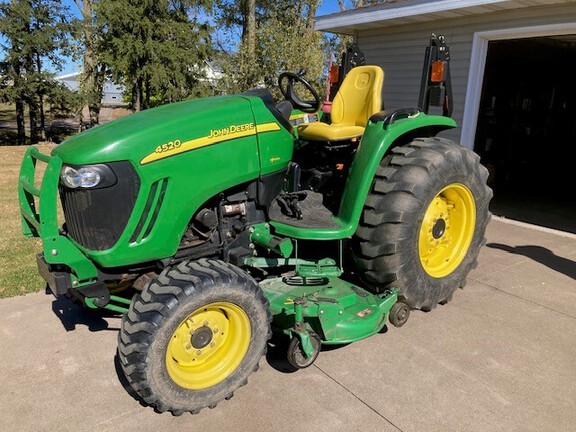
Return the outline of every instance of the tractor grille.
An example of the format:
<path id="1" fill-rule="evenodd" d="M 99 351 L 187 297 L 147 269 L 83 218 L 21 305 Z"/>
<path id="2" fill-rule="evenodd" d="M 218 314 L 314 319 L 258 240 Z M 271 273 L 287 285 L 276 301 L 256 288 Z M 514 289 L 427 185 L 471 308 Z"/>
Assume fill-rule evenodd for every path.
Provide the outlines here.
<path id="1" fill-rule="evenodd" d="M 113 185 L 108 187 L 88 189 L 71 189 L 60 185 L 60 195 L 66 223 L 66 229 L 71 238 L 84 247 L 91 250 L 106 250 L 115 245 L 125 228 L 134 207 L 140 184 L 139 179 L 132 165 L 128 162 L 116 162 L 107 164 L 116 174 L 117 182 Z"/>

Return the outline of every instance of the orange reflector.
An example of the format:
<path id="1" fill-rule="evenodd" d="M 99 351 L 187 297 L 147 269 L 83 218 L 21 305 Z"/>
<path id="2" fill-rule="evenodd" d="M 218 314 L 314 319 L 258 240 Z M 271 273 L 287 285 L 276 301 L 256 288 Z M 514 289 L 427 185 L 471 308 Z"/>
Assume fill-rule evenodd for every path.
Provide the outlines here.
<path id="1" fill-rule="evenodd" d="M 432 63 L 432 69 L 431 74 L 430 81 L 436 83 L 442 82 L 445 80 L 444 75 L 445 70 L 446 62 L 442 61 L 436 61 Z"/>
<path id="2" fill-rule="evenodd" d="M 344 168 L 344 164 L 340 163 L 336 164 L 336 169 L 339 170 L 343 170 Z"/>
<path id="3" fill-rule="evenodd" d="M 331 66 L 329 72 L 329 82 L 332 84 L 337 83 L 339 78 L 339 68 L 337 64 Z"/>

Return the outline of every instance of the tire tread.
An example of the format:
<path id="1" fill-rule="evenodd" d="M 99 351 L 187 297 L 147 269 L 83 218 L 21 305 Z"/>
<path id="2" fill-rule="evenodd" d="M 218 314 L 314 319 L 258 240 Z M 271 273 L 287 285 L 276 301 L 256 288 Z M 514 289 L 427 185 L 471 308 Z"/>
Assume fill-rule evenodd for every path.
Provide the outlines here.
<path id="1" fill-rule="evenodd" d="M 272 319 L 269 309 L 268 301 L 259 288 L 256 282 L 246 273 L 230 264 L 216 260 L 201 259 L 197 261 L 188 261 L 166 269 L 155 279 L 150 280 L 142 293 L 135 298 L 122 318 L 121 329 L 118 338 L 118 355 L 121 367 L 130 385 L 147 404 L 153 405 L 157 412 L 171 411 L 173 415 L 178 416 L 187 411 L 195 414 L 205 407 L 214 408 L 220 401 L 212 401 L 205 405 L 184 408 L 180 406 L 174 407 L 163 401 L 160 395 L 155 393 L 147 379 L 147 354 L 155 329 L 169 316 L 169 310 L 179 305 L 188 296 L 193 295 L 194 291 L 206 290 L 219 283 L 239 283 L 253 294 L 264 305 L 267 312 L 268 339 L 271 335 L 270 326 Z M 235 388 L 221 399 L 230 399 L 233 395 Z M 266 354 L 266 345 L 260 354 L 260 358 Z M 248 380 L 244 380 L 240 385 L 245 385 Z M 254 370 L 258 369 L 258 362 Z"/>
<path id="2" fill-rule="evenodd" d="M 376 292 L 380 292 L 392 286 L 398 287 L 400 295 L 412 308 L 430 310 L 438 304 L 450 300 L 456 287 L 464 287 L 468 272 L 477 265 L 477 259 L 480 247 L 485 243 L 485 231 L 490 218 L 488 205 L 493 193 L 486 184 L 488 172 L 479 162 L 480 156 L 445 138 L 418 138 L 404 146 L 393 148 L 381 162 L 376 172 L 372 187 L 367 197 L 361 219 L 353 240 L 352 255 L 363 280 Z M 472 181 L 481 184 L 479 196 L 475 196 L 477 216 L 476 231 L 482 238 L 474 238 L 469 253 L 459 268 L 458 275 L 449 287 L 422 277 L 416 278 L 415 274 L 423 272 L 406 247 L 412 247 L 409 240 L 414 237 L 414 226 L 425 204 L 424 199 L 429 192 L 426 188 L 437 179 L 439 175 L 448 176 L 462 173 L 463 167 L 472 177 Z"/>

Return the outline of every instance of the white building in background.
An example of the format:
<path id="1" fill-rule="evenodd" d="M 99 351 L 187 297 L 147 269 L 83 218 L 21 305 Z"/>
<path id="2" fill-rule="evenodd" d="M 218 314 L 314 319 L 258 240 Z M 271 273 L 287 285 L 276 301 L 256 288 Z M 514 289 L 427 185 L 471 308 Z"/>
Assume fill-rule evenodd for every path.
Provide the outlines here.
<path id="1" fill-rule="evenodd" d="M 122 104 L 125 87 L 116 84 L 109 80 L 107 80 L 103 87 L 102 104 Z M 209 83 L 212 85 L 216 85 L 223 78 L 223 70 L 217 63 L 209 61 L 205 61 L 203 66 L 200 68 L 204 77 L 199 79 Z M 61 82 L 67 86 L 70 90 L 75 91 L 79 90 L 81 72 L 76 72 L 56 77 L 56 80 Z"/>
<path id="2" fill-rule="evenodd" d="M 124 87 L 116 84 L 109 80 L 107 80 L 103 86 L 102 103 L 105 104 L 122 104 L 123 98 Z M 56 77 L 56 80 L 66 85 L 70 90 L 77 91 L 80 86 L 80 78 L 81 72 L 76 72 Z"/>
<path id="3" fill-rule="evenodd" d="M 205 65 L 203 68 L 203 73 L 205 74 L 205 78 L 199 80 L 203 81 L 207 81 L 213 85 L 215 85 L 222 79 L 224 75 L 223 70 L 216 62 L 208 61 L 204 61 Z"/>

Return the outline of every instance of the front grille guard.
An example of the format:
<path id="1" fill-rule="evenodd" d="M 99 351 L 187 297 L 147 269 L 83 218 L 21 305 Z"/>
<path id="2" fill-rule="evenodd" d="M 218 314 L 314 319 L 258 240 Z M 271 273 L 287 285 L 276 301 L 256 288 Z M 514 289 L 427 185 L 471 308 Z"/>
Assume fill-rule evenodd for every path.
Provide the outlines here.
<path id="1" fill-rule="evenodd" d="M 98 275 L 98 271 L 94 265 L 67 237 L 60 234 L 58 224 L 58 212 L 57 207 L 59 178 L 62 165 L 62 161 L 57 157 L 51 157 L 40 152 L 37 147 L 30 146 L 26 152 L 20 170 L 18 190 L 24 237 L 38 237 L 42 239 L 44 256 L 47 263 L 53 265 L 66 265 L 72 270 L 72 286 L 78 286 L 95 281 Z M 41 183 L 40 190 L 35 185 L 36 164 L 39 161 L 47 164 Z"/>

